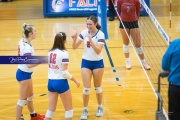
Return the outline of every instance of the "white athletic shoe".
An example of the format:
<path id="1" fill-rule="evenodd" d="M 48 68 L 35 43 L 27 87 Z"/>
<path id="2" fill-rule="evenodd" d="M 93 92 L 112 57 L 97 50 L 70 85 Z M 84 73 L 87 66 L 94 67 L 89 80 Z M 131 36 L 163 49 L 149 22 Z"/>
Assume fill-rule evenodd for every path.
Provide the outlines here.
<path id="1" fill-rule="evenodd" d="M 131 62 L 130 61 L 126 61 L 126 69 L 131 69 Z"/>
<path id="2" fill-rule="evenodd" d="M 143 67 L 147 70 L 150 70 L 151 68 L 145 60 L 143 61 L 142 62 Z"/>
<path id="3" fill-rule="evenodd" d="M 88 110 L 87 109 L 83 109 L 82 114 L 80 118 L 80 120 L 87 120 L 88 112 Z"/>
<path id="4" fill-rule="evenodd" d="M 103 108 L 102 107 L 98 107 L 97 109 L 96 116 L 99 117 L 103 116 L 104 112 L 103 113 Z"/>

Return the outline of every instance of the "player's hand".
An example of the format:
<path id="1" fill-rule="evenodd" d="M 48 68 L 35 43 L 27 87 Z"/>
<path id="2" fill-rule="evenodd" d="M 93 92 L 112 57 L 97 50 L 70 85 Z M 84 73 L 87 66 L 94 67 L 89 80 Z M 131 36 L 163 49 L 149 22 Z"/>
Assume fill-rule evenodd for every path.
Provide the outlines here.
<path id="1" fill-rule="evenodd" d="M 92 41 L 92 36 L 93 35 L 89 34 L 86 36 L 88 37 L 90 42 Z"/>
<path id="2" fill-rule="evenodd" d="M 80 85 L 80 83 L 77 79 L 75 82 L 77 86 L 78 89 Z"/>
<path id="3" fill-rule="evenodd" d="M 77 33 L 73 33 L 74 34 L 70 37 L 74 40 L 72 41 L 75 41 L 77 40 Z"/>

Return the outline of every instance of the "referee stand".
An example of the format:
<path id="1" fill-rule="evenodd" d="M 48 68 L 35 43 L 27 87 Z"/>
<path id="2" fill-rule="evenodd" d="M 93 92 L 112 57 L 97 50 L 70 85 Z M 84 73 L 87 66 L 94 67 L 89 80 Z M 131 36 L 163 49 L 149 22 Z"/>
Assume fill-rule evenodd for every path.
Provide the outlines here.
<path id="1" fill-rule="evenodd" d="M 160 84 L 161 86 L 160 78 L 163 78 L 168 76 L 169 74 L 169 72 L 165 71 L 161 71 L 158 76 L 158 88 L 156 92 L 156 93 L 158 97 L 158 104 L 156 112 L 156 119 L 154 120 L 167 120 L 163 112 L 163 100 L 160 94 Z"/>

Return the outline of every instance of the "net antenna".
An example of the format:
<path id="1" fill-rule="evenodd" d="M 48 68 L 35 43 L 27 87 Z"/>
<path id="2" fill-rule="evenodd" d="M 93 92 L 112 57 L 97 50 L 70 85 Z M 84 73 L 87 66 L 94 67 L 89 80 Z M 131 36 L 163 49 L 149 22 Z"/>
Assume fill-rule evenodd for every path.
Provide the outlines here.
<path id="1" fill-rule="evenodd" d="M 172 9 L 172 0 L 170 0 L 170 8 L 169 12 L 170 10 L 169 15 L 169 45 L 171 41 L 171 25 L 172 15 L 172 11 L 171 13 Z"/>

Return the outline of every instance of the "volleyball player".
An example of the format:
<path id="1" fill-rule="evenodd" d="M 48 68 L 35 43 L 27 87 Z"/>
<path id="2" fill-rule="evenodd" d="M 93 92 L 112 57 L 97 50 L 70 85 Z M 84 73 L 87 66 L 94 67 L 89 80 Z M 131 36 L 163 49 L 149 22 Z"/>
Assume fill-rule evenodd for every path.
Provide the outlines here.
<path id="1" fill-rule="evenodd" d="M 104 34 L 100 29 L 101 27 L 98 23 L 97 18 L 94 16 L 89 16 L 86 21 L 87 29 L 83 30 L 79 35 L 77 40 L 77 33 L 72 35 L 73 43 L 72 45 L 73 49 L 77 49 L 82 42 L 84 42 L 84 52 L 82 58 L 81 69 L 81 73 L 84 87 L 83 90 L 83 107 L 82 114 L 80 118 L 80 119 L 85 120 L 87 119 L 88 113 L 88 107 L 89 97 L 91 85 L 91 79 L 93 76 L 94 87 L 96 94 L 98 105 L 96 116 L 101 117 L 99 116 L 103 116 L 102 97 L 102 87 L 101 82 L 102 84 L 102 79 L 104 71 L 104 67 L 102 51 L 103 47 L 105 43 L 105 39 Z"/>
<path id="2" fill-rule="evenodd" d="M 131 69 L 131 64 L 129 56 L 129 38 L 127 37 L 129 36 L 130 37 L 132 38 L 134 45 L 139 56 L 141 60 L 141 62 L 143 66 L 146 70 L 150 70 L 151 68 L 145 60 L 144 57 L 144 52 L 143 48 L 141 44 L 140 30 L 138 25 L 138 21 L 140 14 L 140 4 L 139 0 L 118 0 L 117 6 L 118 14 L 120 15 L 122 22 L 120 20 L 120 31 L 122 36 L 123 42 L 123 50 L 126 60 L 126 67 L 127 69 Z M 127 33 L 124 31 L 128 31 L 127 32 Z M 122 23 L 123 21 L 123 25 Z M 127 34 L 129 35 L 127 36 Z"/>
<path id="3" fill-rule="evenodd" d="M 49 66 L 48 71 L 48 91 L 49 103 L 49 107 L 47 111 L 45 116 L 45 120 L 51 120 L 53 116 L 56 109 L 57 101 L 58 101 L 58 97 L 59 95 L 61 99 L 65 110 L 65 120 L 72 120 L 73 115 L 72 98 L 68 83 L 67 79 L 72 79 L 70 80 L 74 81 L 78 88 L 80 86 L 80 82 L 73 77 L 68 71 L 69 56 L 67 51 L 66 50 L 65 46 L 66 40 L 66 34 L 63 32 L 58 32 L 55 37 L 53 46 L 49 52 L 48 55 L 48 62 Z"/>
<path id="4" fill-rule="evenodd" d="M 36 64 L 19 64 L 18 67 L 18 69 L 16 73 L 16 78 L 19 83 L 19 99 L 17 103 L 16 112 L 16 120 L 20 120 L 22 112 L 24 106 L 27 105 L 29 112 L 30 112 L 31 120 L 43 120 L 45 116 L 37 114 L 34 110 L 33 103 L 33 97 L 34 99 L 33 92 L 33 86 L 31 76 L 34 70 L 34 67 L 38 65 Z M 21 56 L 33 56 L 34 54 L 34 50 L 32 44 L 31 46 L 31 41 L 36 38 L 36 30 L 34 26 L 32 25 L 27 24 L 23 24 L 23 38 L 19 41 L 18 50 L 18 55 Z"/>

